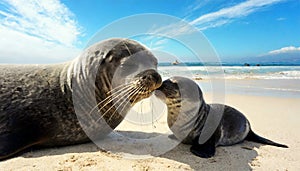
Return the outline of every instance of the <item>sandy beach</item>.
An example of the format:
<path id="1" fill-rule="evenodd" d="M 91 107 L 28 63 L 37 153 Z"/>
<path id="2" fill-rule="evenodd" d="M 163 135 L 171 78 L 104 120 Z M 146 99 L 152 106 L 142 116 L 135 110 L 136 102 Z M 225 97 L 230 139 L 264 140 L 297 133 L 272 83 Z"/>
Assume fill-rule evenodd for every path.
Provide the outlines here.
<path id="1" fill-rule="evenodd" d="M 300 171 L 300 0 L 232 0 L 228 1 L 196 0 L 171 0 L 149 1 L 142 0 L 118 1 L 100 0 L 96 1 L 54 0 L 0 0 L 0 171 Z M 210 144 L 231 144 L 247 139 L 273 144 L 254 135 L 256 134 L 273 142 L 280 147 L 246 141 L 229 146 L 217 146 L 213 157 L 205 159 L 194 155 L 211 156 L 213 149 Z M 197 86 L 175 78 L 165 87 L 159 83 L 172 77 L 184 77 L 194 80 L 203 92 L 203 99 Z M 222 106 L 226 105 L 226 118 L 220 122 Z M 180 140 L 193 145 L 183 144 L 174 136 L 168 124 Z M 166 100 L 168 107 L 162 102 L 164 95 L 171 98 Z M 245 115 L 251 125 L 241 116 L 239 112 Z M 210 108 L 204 104 L 216 105 Z"/>
<path id="2" fill-rule="evenodd" d="M 253 130 L 260 135 L 277 142 L 283 143 L 288 145 L 289 149 L 280 148 L 246 141 L 237 145 L 226 147 L 217 147 L 216 155 L 213 158 L 205 159 L 197 157 L 191 154 L 189 150 L 190 146 L 181 144 L 178 145 L 166 152 L 155 157 L 148 156 L 138 159 L 138 156 L 128 157 L 129 156 L 123 149 L 130 151 L 138 150 L 139 146 L 131 145 L 132 141 L 123 141 L 116 138 L 116 143 L 111 145 L 111 150 L 107 150 L 99 147 L 92 143 L 66 147 L 37 150 L 29 152 L 17 157 L 4 161 L 0 162 L 0 170 L 58 170 L 62 171 L 81 170 L 224 170 L 266 170 L 295 171 L 300 169 L 300 138 L 299 127 L 300 119 L 299 115 L 300 107 L 300 96 L 285 96 L 281 94 L 258 94 L 242 93 L 239 91 L 228 91 L 225 95 L 225 103 L 238 109 L 246 115 L 250 122 Z M 132 134 L 139 137 L 158 135 L 163 135 L 167 133 L 168 129 L 166 125 L 166 114 L 148 125 L 133 124 L 125 120 L 117 129 L 118 132 L 124 134 Z M 207 103 L 213 102 L 209 93 L 204 92 Z M 241 81 L 237 83 L 247 86 L 249 82 Z M 251 86 L 255 86 L 259 84 L 252 80 Z M 231 82 L 229 86 L 235 84 Z M 113 139 L 115 135 L 111 135 Z"/>

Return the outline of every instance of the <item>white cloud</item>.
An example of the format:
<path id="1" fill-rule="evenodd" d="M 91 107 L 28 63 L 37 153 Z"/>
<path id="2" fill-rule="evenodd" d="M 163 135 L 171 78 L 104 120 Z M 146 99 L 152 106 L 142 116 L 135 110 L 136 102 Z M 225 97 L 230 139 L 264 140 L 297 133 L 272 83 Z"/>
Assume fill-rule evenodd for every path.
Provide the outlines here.
<path id="1" fill-rule="evenodd" d="M 269 54 L 276 54 L 287 53 L 296 52 L 300 52 L 300 47 L 288 46 L 289 47 L 284 47 L 280 49 L 274 50 L 267 53 Z"/>
<path id="2" fill-rule="evenodd" d="M 79 49 L 75 47 L 78 37 L 80 34 L 80 28 L 74 18 L 74 14 L 63 4 L 58 0 L 7 0 L 1 2 L 3 7 L 0 11 L 0 63 L 17 63 L 22 62 L 31 63 L 47 63 L 47 61 L 51 62 L 62 61 L 73 58 L 79 53 Z"/>
<path id="3" fill-rule="evenodd" d="M 139 41 L 147 45 L 150 49 L 154 50 L 163 49 L 165 45 L 169 40 L 170 39 L 175 38 L 178 36 L 190 34 L 196 32 L 197 30 L 189 25 L 188 22 L 177 20 L 173 23 L 171 22 L 164 25 L 158 26 L 154 26 L 147 31 L 148 36 L 141 39 Z"/>
<path id="4" fill-rule="evenodd" d="M 205 14 L 200 16 L 193 20 L 185 19 L 187 23 L 183 21 L 181 22 L 172 23 L 168 25 L 162 27 L 149 29 L 149 33 L 160 35 L 167 35 L 170 37 L 174 37 L 182 35 L 187 35 L 198 31 L 189 25 L 195 26 L 198 30 L 205 30 L 210 28 L 219 27 L 232 22 L 238 19 L 249 15 L 262 9 L 270 6 L 286 0 L 248 0 L 228 7 L 225 7 L 217 11 Z M 186 7 L 191 13 L 201 9 L 203 6 L 207 5 L 208 1 L 204 0 L 205 1 L 197 1 L 198 5 Z M 154 49 L 157 43 L 153 43 Z M 189 23 L 190 25 L 186 24 Z"/>
<path id="5" fill-rule="evenodd" d="M 202 8 L 206 5 L 210 3 L 210 0 L 196 0 L 196 1 L 187 7 L 185 11 L 186 11 L 186 13 L 187 17 L 191 16 L 193 12 L 197 11 L 198 9 Z"/>
<path id="6" fill-rule="evenodd" d="M 285 0 L 250 0 L 243 2 L 233 6 L 224 8 L 214 12 L 203 15 L 190 22 L 190 24 L 191 24 L 197 27 L 201 30 L 204 30 L 210 28 L 216 27 L 232 22 L 232 20 L 243 17 L 248 16 L 248 15 L 257 11 L 264 7 L 266 7 L 283 1 Z"/>

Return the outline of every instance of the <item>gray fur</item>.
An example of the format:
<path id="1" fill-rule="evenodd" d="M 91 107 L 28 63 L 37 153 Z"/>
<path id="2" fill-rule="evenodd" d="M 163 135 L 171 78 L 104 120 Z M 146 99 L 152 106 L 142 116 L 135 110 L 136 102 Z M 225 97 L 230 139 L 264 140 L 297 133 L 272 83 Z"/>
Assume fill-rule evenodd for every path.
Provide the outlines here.
<path id="1" fill-rule="evenodd" d="M 100 138 L 106 135 L 116 127 L 123 119 L 128 110 L 137 102 L 142 99 L 150 96 L 150 93 L 161 84 L 161 79 L 159 75 L 156 71 L 157 63 L 156 59 L 145 47 L 134 41 L 126 39 L 109 39 L 94 45 L 83 52 L 79 58 L 67 63 L 48 65 L 0 65 L 0 160 L 5 159 L 32 146 L 56 146 L 76 144 L 90 141 L 91 135 L 86 135 L 95 133 L 95 138 Z M 130 96 L 130 105 L 125 105 L 121 114 L 111 102 L 99 111 L 93 112 L 94 116 L 89 114 L 94 106 L 111 95 L 110 91 L 114 84 L 118 86 L 126 83 L 130 84 L 134 87 L 145 87 L 134 96 Z M 120 68 L 126 68 L 125 65 L 130 67 L 131 70 L 126 73 L 122 72 L 122 77 L 115 79 L 114 77 Z M 96 122 L 104 112 L 108 113 L 102 118 L 108 123 Z M 136 62 L 137 67 L 126 64 L 133 60 Z M 91 103 L 90 99 L 95 99 L 95 103 Z M 87 124 L 92 131 L 88 132 Z M 145 69 L 139 71 L 140 67 Z"/>
<path id="2" fill-rule="evenodd" d="M 286 145 L 276 143 L 270 140 L 264 138 L 257 135 L 251 130 L 249 121 L 247 119 L 242 113 L 232 107 L 221 104 L 206 104 L 201 90 L 194 81 L 183 77 L 172 77 L 169 79 L 164 81 L 161 87 L 158 88 L 155 94 L 159 98 L 166 103 L 168 110 L 168 125 L 178 140 L 186 144 L 192 144 L 191 150 L 195 155 L 206 158 L 211 157 L 215 154 L 215 146 L 226 146 L 236 144 L 246 140 L 287 148 Z M 202 142 L 201 135 L 206 133 L 208 137 L 206 141 Z"/>

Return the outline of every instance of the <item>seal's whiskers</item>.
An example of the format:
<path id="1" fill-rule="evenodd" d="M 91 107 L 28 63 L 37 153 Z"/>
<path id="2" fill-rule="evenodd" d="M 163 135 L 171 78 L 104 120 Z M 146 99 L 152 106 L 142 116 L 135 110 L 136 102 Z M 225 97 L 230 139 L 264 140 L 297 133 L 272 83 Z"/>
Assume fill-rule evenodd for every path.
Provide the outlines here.
<path id="1" fill-rule="evenodd" d="M 128 87 L 124 90 L 122 90 L 122 92 L 118 94 L 119 93 L 114 93 L 107 98 L 100 102 L 98 106 L 97 104 L 98 108 L 100 104 L 103 104 L 101 103 L 106 101 L 108 102 L 106 103 L 99 109 L 97 110 L 99 111 L 103 109 L 103 107 L 104 107 L 113 101 L 121 96 L 122 96 L 126 93 L 130 91 L 132 90 L 130 89 L 134 90 L 134 88 L 130 86 Z M 106 100 L 110 100 L 108 101 Z"/>
<path id="2" fill-rule="evenodd" d="M 136 101 L 138 96 L 137 97 L 136 95 L 140 93 L 142 89 L 145 89 L 143 86 L 137 89 L 132 93 L 130 93 L 132 94 L 128 96 L 133 96 L 133 97 L 136 96 L 134 99 L 132 102 L 132 103 L 136 103 L 134 102 Z M 127 106 L 129 102 L 130 104 L 130 100 L 128 101 L 127 102 L 126 100 L 122 102 L 117 108 L 118 111 L 118 108 L 122 105 L 123 105 L 123 107 L 120 111 L 121 114 L 126 106 L 126 104 Z M 125 102 L 126 102 L 124 105 L 123 104 Z"/>
<path id="3" fill-rule="evenodd" d="M 101 119 L 114 107 L 116 107 L 115 105 L 121 101 L 121 100 L 124 101 L 124 97 L 126 99 L 128 97 L 134 92 L 135 92 L 136 89 L 130 89 L 126 91 L 121 94 L 129 93 L 129 96 L 128 94 L 119 99 L 114 103 L 113 104 L 110 108 L 105 111 L 102 115 L 96 122 L 97 122 Z M 97 111 L 100 112 L 101 112 L 101 109 L 102 109 L 106 106 L 101 106 L 103 107 Z M 110 118 L 114 115 L 117 109 L 116 109 L 114 113 L 110 116 Z M 114 99 L 116 99 L 115 97 Z"/>
<path id="4" fill-rule="evenodd" d="M 112 114 L 107 122 L 109 122 L 113 116 L 123 104 L 123 107 L 120 111 L 119 113 L 123 113 L 122 112 L 126 106 L 127 105 L 130 103 L 130 100 L 127 100 L 125 99 L 131 96 L 137 95 L 143 87 L 139 87 L 138 89 L 135 89 L 126 96 L 124 100 L 120 99 L 121 100 L 123 101 L 117 106 L 117 107 L 113 114 Z"/>
<path id="5" fill-rule="evenodd" d="M 103 103 L 106 102 L 102 107 L 103 107 L 110 103 L 115 99 L 127 92 L 129 90 L 133 88 L 131 85 L 128 85 L 124 87 L 117 91 L 112 93 L 112 94 L 108 96 L 103 100 L 100 102 L 94 107 L 93 107 L 89 113 L 89 115 L 91 115 L 93 111 Z M 119 87 L 121 86 L 118 86 L 118 87 L 113 90 L 120 88 Z M 102 109 L 103 108 L 99 109 L 98 110 L 98 111 Z M 120 92 L 122 93 L 119 93 Z M 115 95 L 116 94 L 118 95 Z M 107 101 L 108 100 L 110 101 Z"/>
<path id="6" fill-rule="evenodd" d="M 107 92 L 107 94 L 111 93 L 116 90 L 120 88 L 121 88 L 121 89 L 115 92 L 115 93 L 120 91 L 129 86 L 133 86 L 132 85 L 131 81 L 130 83 L 122 84 L 114 88 Z"/>
<path id="7" fill-rule="evenodd" d="M 132 87 L 130 87 L 128 88 L 122 92 L 118 94 L 117 95 L 113 94 L 110 96 L 108 97 L 111 97 L 107 99 L 106 97 L 106 99 L 110 101 L 106 101 L 108 102 L 104 101 L 105 102 L 107 102 L 100 108 L 98 108 L 97 112 L 99 112 L 109 104 L 114 101 L 115 101 L 113 104 L 114 107 L 114 104 L 120 101 L 119 97 L 120 98 L 125 97 L 123 96 L 127 94 L 126 93 L 134 91 L 134 88 Z"/>

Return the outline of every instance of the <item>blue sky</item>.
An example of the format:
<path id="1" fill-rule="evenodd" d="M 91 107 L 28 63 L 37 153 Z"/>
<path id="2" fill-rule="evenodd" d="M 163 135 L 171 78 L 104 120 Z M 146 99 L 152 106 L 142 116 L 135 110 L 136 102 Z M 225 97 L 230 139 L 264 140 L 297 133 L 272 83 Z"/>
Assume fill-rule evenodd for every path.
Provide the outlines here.
<path id="1" fill-rule="evenodd" d="M 231 59 L 238 59 L 246 57 L 257 57 L 271 55 L 300 52 L 300 0 L 252 0 L 246 1 L 220 0 L 216 1 L 208 0 L 129 0 L 125 1 L 117 0 L 91 0 L 87 1 L 79 0 L 50 0 L 46 1 L 38 0 L 0 0 L 0 63 L 49 63 L 65 61 L 74 58 L 83 49 L 94 34 L 102 28 L 114 21 L 132 15 L 147 13 L 157 13 L 170 15 L 180 18 L 200 30 L 210 42 L 222 60 Z M 172 47 L 171 45 L 165 49 Z"/>

